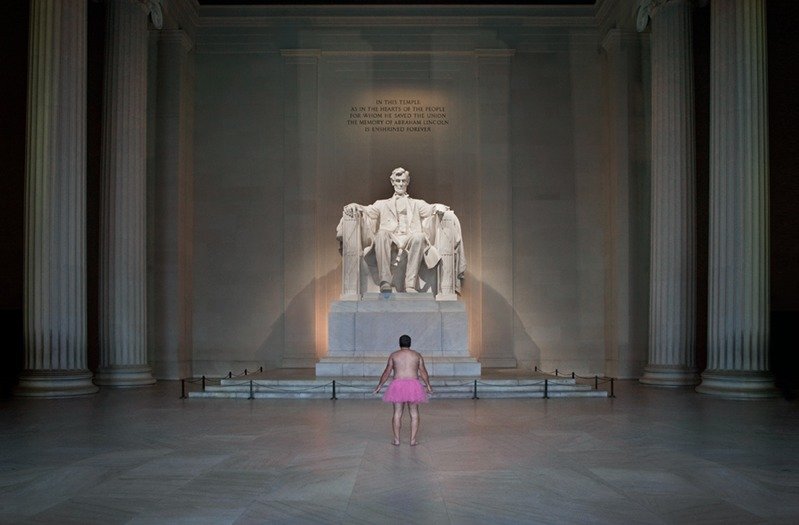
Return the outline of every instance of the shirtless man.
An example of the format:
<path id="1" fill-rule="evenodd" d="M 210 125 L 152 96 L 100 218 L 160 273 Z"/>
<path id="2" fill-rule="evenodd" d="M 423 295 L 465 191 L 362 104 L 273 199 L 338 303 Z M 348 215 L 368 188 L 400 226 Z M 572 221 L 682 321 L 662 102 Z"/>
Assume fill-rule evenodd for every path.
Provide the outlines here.
<path id="1" fill-rule="evenodd" d="M 394 408 L 392 424 L 394 438 L 392 444 L 396 446 L 400 446 L 400 437 L 401 423 L 405 406 L 408 405 L 411 421 L 411 428 L 410 445 L 415 447 L 418 443 L 416 438 L 419 426 L 419 418 L 418 405 L 427 401 L 427 396 L 419 381 L 420 377 L 424 383 L 427 393 L 433 393 L 422 355 L 411 349 L 411 339 L 409 335 L 404 335 L 399 338 L 400 349 L 390 355 L 385 369 L 373 394 L 378 394 L 381 388 L 388 379 L 393 369 L 394 377 L 383 397 L 383 401 L 393 403 Z"/>

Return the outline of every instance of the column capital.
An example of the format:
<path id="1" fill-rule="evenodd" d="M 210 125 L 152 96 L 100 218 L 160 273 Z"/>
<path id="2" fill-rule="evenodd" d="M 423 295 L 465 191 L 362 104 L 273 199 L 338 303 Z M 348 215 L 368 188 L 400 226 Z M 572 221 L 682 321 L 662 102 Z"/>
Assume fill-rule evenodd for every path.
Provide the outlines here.
<path id="1" fill-rule="evenodd" d="M 695 5 L 702 5 L 706 3 L 706 0 L 639 0 L 639 4 L 636 13 L 636 28 L 638 32 L 642 32 L 647 28 L 649 20 L 655 16 L 660 9 L 667 4 L 676 4 L 681 3 L 686 4 L 689 8 Z"/>
<path id="2" fill-rule="evenodd" d="M 160 30 L 163 26 L 163 21 L 162 0 L 116 0 L 134 5 L 138 4 L 143 13 L 150 16 L 151 19 L 155 28 Z"/>
<path id="3" fill-rule="evenodd" d="M 159 30 L 163 28 L 163 21 L 162 0 L 137 0 L 143 4 L 146 10 L 152 21 L 155 28 Z"/>

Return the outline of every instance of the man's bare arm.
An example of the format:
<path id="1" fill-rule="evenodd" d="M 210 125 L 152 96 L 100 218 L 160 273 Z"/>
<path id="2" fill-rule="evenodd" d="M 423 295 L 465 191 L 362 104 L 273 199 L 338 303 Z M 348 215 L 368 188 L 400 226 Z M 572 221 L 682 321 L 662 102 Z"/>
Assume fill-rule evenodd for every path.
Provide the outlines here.
<path id="1" fill-rule="evenodd" d="M 390 375 L 393 368 L 394 367 L 393 354 L 389 356 L 386 368 L 385 369 L 380 378 L 379 382 L 377 386 L 372 393 L 377 394 Z"/>
<path id="2" fill-rule="evenodd" d="M 429 381 L 429 376 L 425 366 L 423 358 L 420 353 L 419 357 L 420 361 L 419 362 L 419 375 L 424 383 L 426 387 L 428 393 L 432 393 L 433 391 Z"/>

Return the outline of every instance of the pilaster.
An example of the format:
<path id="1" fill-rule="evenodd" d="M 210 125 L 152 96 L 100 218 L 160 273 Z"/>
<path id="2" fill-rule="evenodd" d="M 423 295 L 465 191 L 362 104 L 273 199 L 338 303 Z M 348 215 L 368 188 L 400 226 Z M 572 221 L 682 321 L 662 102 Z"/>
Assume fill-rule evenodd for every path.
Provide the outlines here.
<path id="1" fill-rule="evenodd" d="M 605 225 L 605 375 L 617 377 L 639 377 L 646 362 L 648 319 L 646 304 L 648 284 L 647 265 L 648 247 L 643 239 L 648 238 L 646 195 L 648 157 L 644 154 L 647 135 L 645 99 L 643 92 L 646 88 L 644 71 L 645 59 L 645 42 L 638 33 L 612 28 L 601 42 L 605 60 L 606 139 L 607 163 L 604 183 L 606 208 Z"/>
<path id="2" fill-rule="evenodd" d="M 513 351 L 514 337 L 513 263 L 512 238 L 513 226 L 509 147 L 510 141 L 510 70 L 511 60 L 516 51 L 512 49 L 477 49 L 475 53 L 477 81 L 477 116 L 478 136 L 477 149 L 478 177 L 480 181 L 480 233 L 482 316 L 481 320 L 482 346 L 478 357 L 484 367 L 517 367 Z"/>
<path id="3" fill-rule="evenodd" d="M 317 190 L 318 140 L 318 86 L 320 50 L 316 49 L 282 49 L 284 78 L 284 138 L 285 167 L 283 188 L 284 208 L 284 308 L 285 314 L 284 323 L 285 351 L 282 361 L 283 367 L 312 367 L 316 363 L 318 326 L 317 303 L 319 295 L 317 291 L 317 199 L 321 197 Z M 321 338 L 319 343 L 323 348 L 326 342 Z"/>
<path id="4" fill-rule="evenodd" d="M 192 126 L 193 94 L 191 57 L 192 41 L 182 29 L 162 30 L 158 36 L 155 132 L 156 136 L 154 201 L 153 206 L 153 238 L 150 242 L 152 281 L 153 287 L 148 305 L 149 344 L 154 352 L 153 367 L 156 378 L 175 379 L 192 375 L 192 258 L 193 214 Z"/>

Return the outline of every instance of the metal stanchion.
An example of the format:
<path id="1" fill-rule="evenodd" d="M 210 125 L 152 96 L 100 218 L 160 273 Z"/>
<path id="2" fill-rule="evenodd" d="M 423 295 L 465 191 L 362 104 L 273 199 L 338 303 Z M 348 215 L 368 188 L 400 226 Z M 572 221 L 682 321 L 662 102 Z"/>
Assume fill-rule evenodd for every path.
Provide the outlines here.
<path id="1" fill-rule="evenodd" d="M 203 374 L 202 379 L 202 391 L 205 392 L 206 390 L 206 378 Z"/>
<path id="2" fill-rule="evenodd" d="M 478 395 L 477 394 L 477 380 L 474 380 L 473 387 L 473 394 L 472 399 L 479 399 Z"/>
<path id="3" fill-rule="evenodd" d="M 332 397 L 329 399 L 333 400 L 337 400 L 336 391 L 336 382 L 334 379 L 332 382 Z"/>
<path id="4" fill-rule="evenodd" d="M 544 384 L 544 399 L 548 399 L 549 398 L 548 393 L 548 379 L 545 379 Z"/>
<path id="5" fill-rule="evenodd" d="M 571 374 L 571 378 L 574 379 L 575 379 L 575 372 L 572 372 Z"/>
<path id="6" fill-rule="evenodd" d="M 559 372 L 557 368 L 555 370 L 555 376 L 557 377 L 559 374 Z"/>
<path id="7" fill-rule="evenodd" d="M 538 372 L 538 369 L 537 364 L 534 368 L 534 371 L 537 372 Z"/>
<path id="8" fill-rule="evenodd" d="M 247 374 L 248 376 L 248 371 L 245 367 L 244 372 L 245 377 Z"/>
<path id="9" fill-rule="evenodd" d="M 610 396 L 611 398 L 615 398 L 614 389 L 614 378 L 610 378 Z"/>
<path id="10" fill-rule="evenodd" d="M 263 372 L 263 366 L 260 366 L 259 368 L 259 372 Z"/>
<path id="11" fill-rule="evenodd" d="M 229 371 L 228 377 L 229 379 L 232 378 L 232 371 Z"/>
<path id="12" fill-rule="evenodd" d="M 599 376 L 595 375 L 595 380 L 594 389 L 597 390 L 598 388 L 598 377 Z"/>
<path id="13" fill-rule="evenodd" d="M 251 379 L 249 382 L 249 399 L 254 399 L 253 388 L 253 382 Z"/>
<path id="14" fill-rule="evenodd" d="M 185 379 L 181 379 L 181 394 L 180 399 L 184 399 L 186 398 L 185 387 Z"/>

